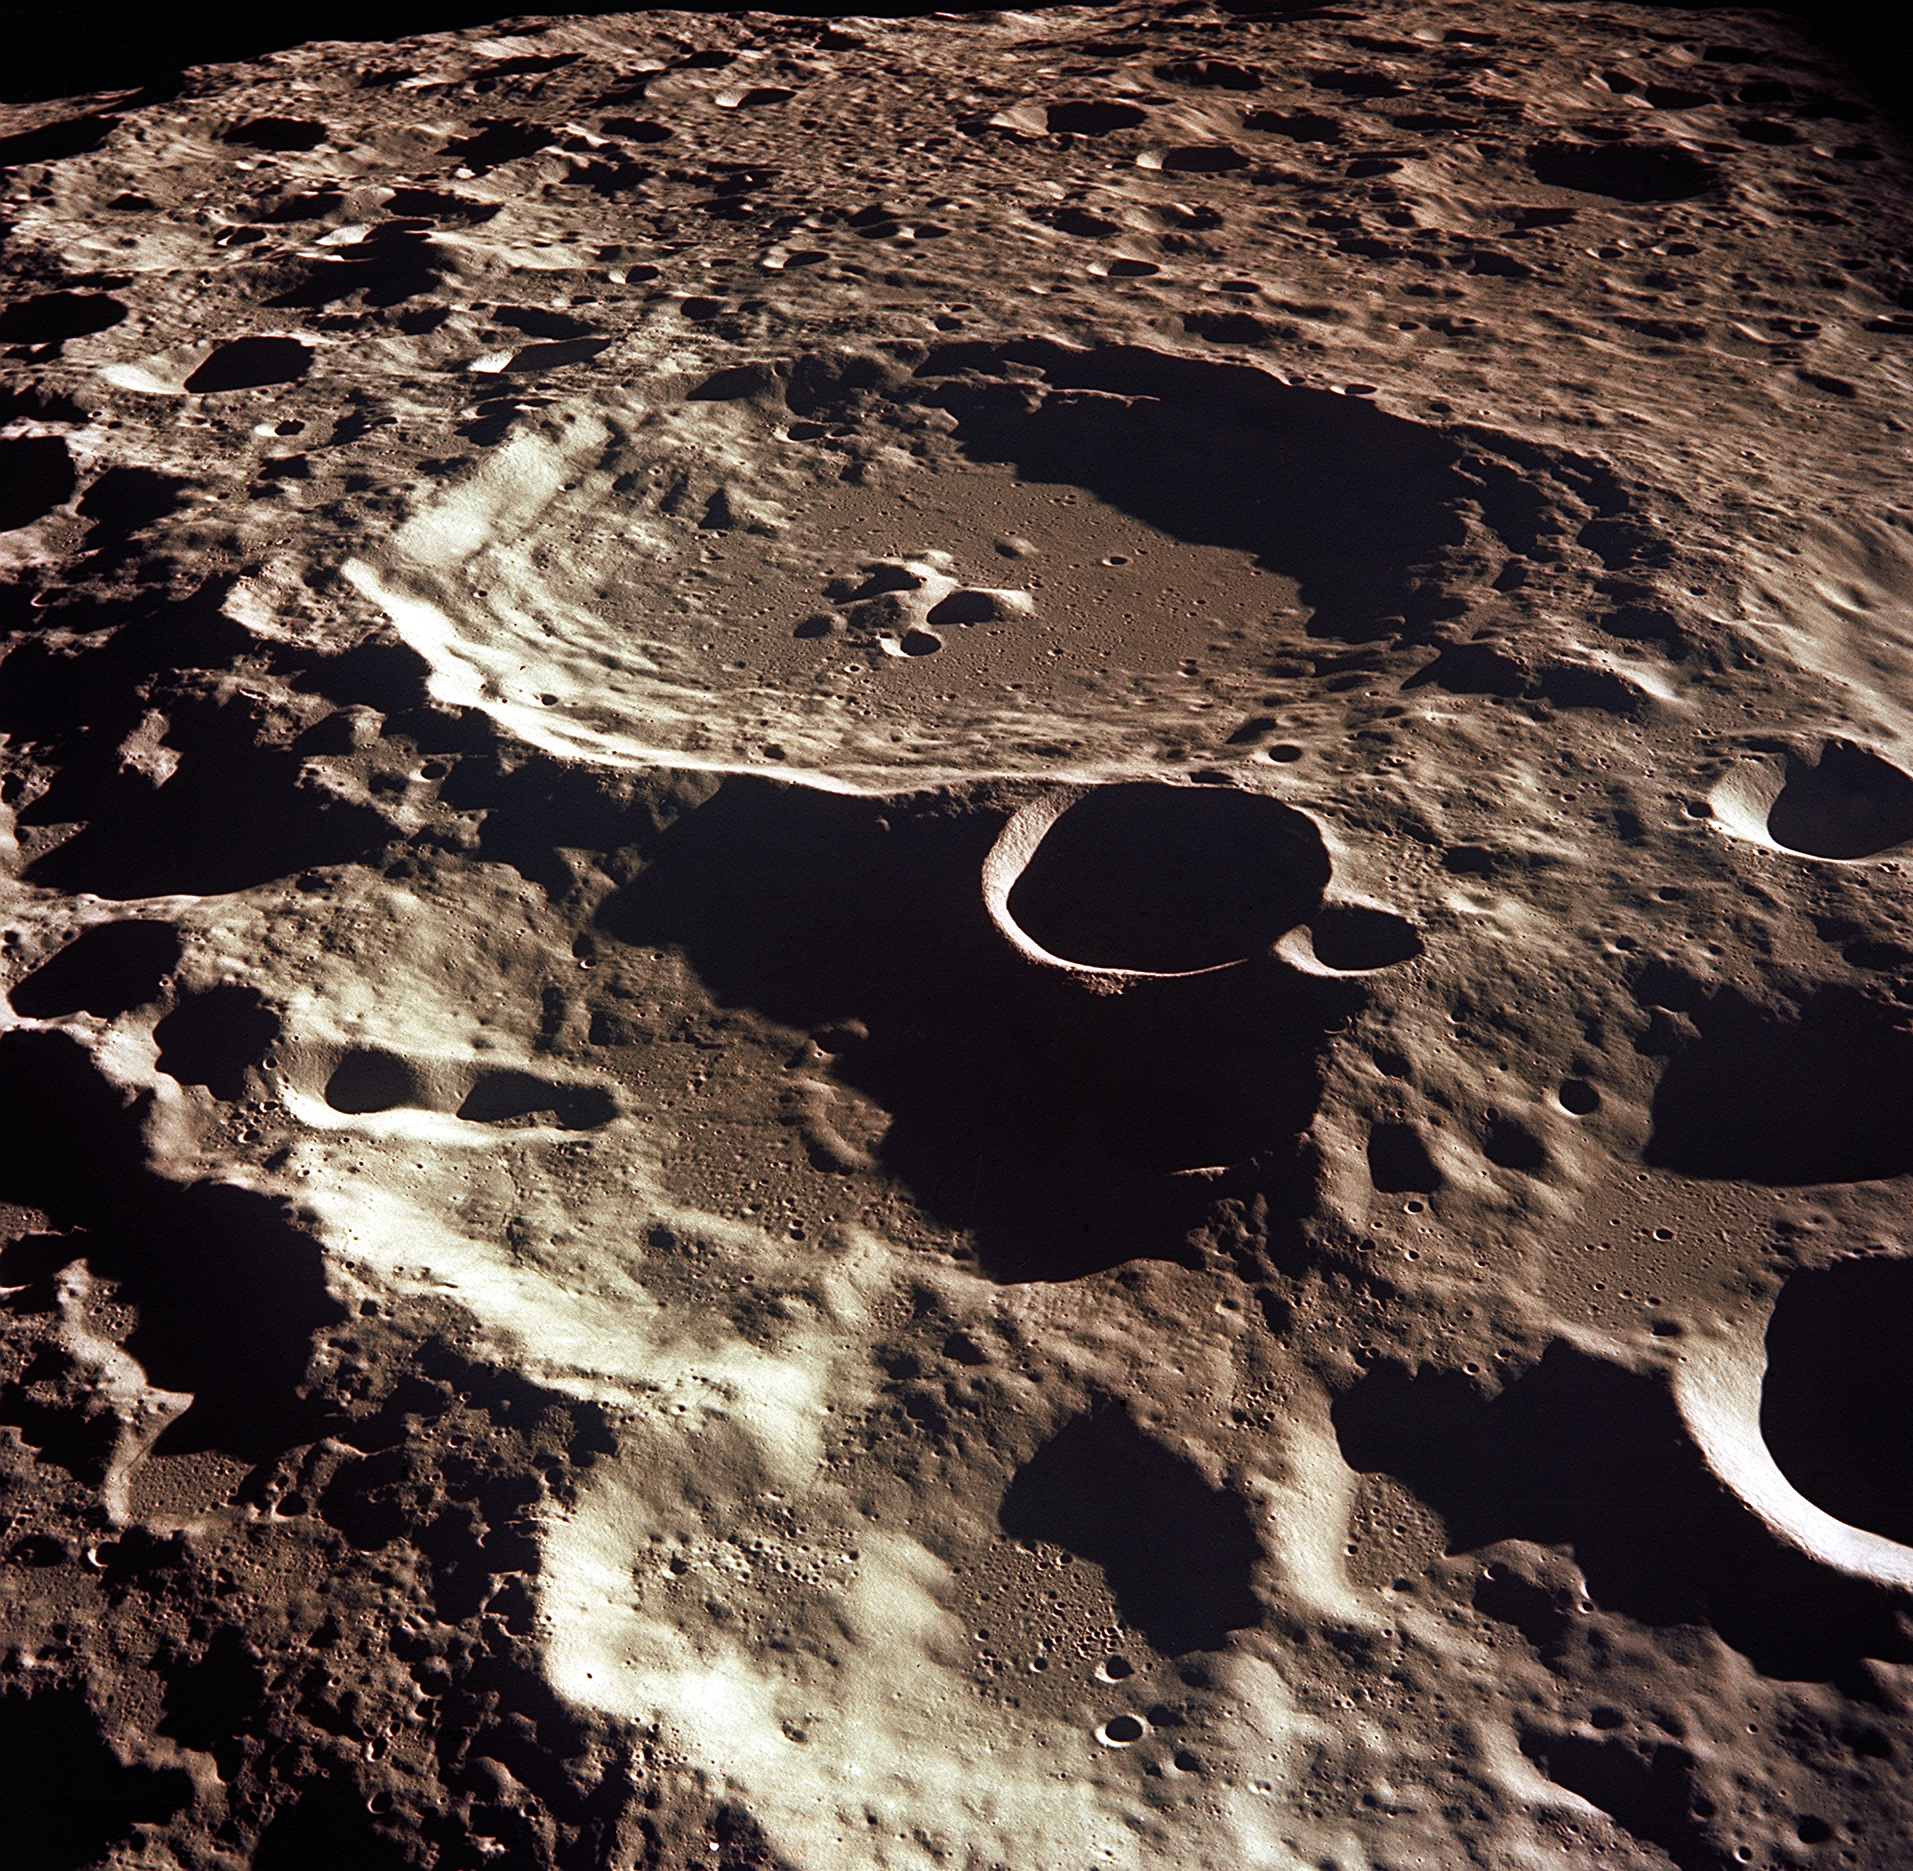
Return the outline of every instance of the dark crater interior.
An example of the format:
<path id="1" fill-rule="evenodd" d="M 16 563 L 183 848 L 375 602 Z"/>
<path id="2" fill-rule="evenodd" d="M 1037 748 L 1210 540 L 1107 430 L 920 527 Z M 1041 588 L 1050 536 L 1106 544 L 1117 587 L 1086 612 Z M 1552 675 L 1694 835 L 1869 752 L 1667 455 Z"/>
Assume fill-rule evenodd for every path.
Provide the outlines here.
<path id="1" fill-rule="evenodd" d="M 864 1031 L 831 1068 L 892 1116 L 879 1158 L 939 1223 L 969 1231 L 984 1271 L 1004 1279 L 1068 1279 L 1138 1257 L 1180 1259 L 1216 1197 L 1263 1198 L 1277 1228 L 1306 1200 L 1305 1133 L 1320 1095 L 1320 1051 L 1361 990 L 1265 962 L 1098 995 L 1058 970 L 1032 968 L 989 919 L 980 882 L 984 858 L 1020 799 L 981 786 L 874 802 L 735 777 L 655 839 L 641 873 L 600 910 L 599 927 L 626 943 L 679 948 L 719 1003 L 750 1006 L 801 1031 L 857 1021 Z M 1038 880 L 1067 947 L 1080 920 L 1103 954 L 1180 963 L 1241 955 L 1239 942 L 1296 921 L 1327 877 L 1328 861 L 1310 821 L 1270 801 L 1229 791 L 1140 786 L 1093 795 L 1079 847 L 1070 828 L 1053 880 Z M 1192 915 L 1174 854 L 1185 834 L 1229 858 L 1220 883 L 1196 867 Z M 1227 1170 L 1222 1180 L 1177 1175 L 1194 1168 Z"/>
<path id="2" fill-rule="evenodd" d="M 1230 1631 L 1258 1624 L 1261 1610 L 1250 1586 L 1259 1551 L 1246 1502 L 1211 1485 L 1189 1461 L 1142 1432 L 1124 1412 L 1111 1410 L 1079 1418 L 1065 1427 L 1018 1471 L 1000 1506 L 999 1523 L 1011 1538 L 1051 1542 L 1100 1567 L 1123 1615 L 1161 1654 L 1220 1649 Z"/>
<path id="3" fill-rule="evenodd" d="M 1648 1164 L 1691 1176 L 1781 1186 L 1862 1181 L 1897 1176 L 1913 1167 L 1913 1045 L 1895 1009 L 1856 993 L 1830 988 L 1808 997 L 1795 1009 L 1768 1010 L 1729 990 L 1704 999 L 1689 986 L 1648 988 L 1648 995 L 1691 1004 L 1662 1011 L 1685 1015 L 1694 1031 L 1691 1039 L 1668 1023 L 1665 1040 L 1650 1034 L 1641 1045 L 1671 1052 L 1652 1101 L 1653 1128 L 1644 1154 Z"/>
<path id="4" fill-rule="evenodd" d="M 1305 816 L 1273 800 L 1231 789 L 1139 783 L 1108 786 L 1092 792 L 1058 816 L 1009 892 L 1008 908 L 1016 924 L 1042 948 L 1061 959 L 1102 967 L 1173 973 L 1217 967 L 1262 950 L 1309 915 L 1330 877 L 1330 863 L 1318 831 Z"/>
<path id="5" fill-rule="evenodd" d="M 1913 1260 L 1883 1257 L 1842 1261 L 1827 1269 L 1795 1273 L 1776 1302 L 1766 1335 L 1768 1366 L 1762 1390 L 1761 1431 L 1782 1472 L 1804 1496 L 1843 1521 L 1913 1546 L 1913 1357 Z"/>
<path id="6" fill-rule="evenodd" d="M 1816 763 L 1790 762 L 1787 782 L 1769 810 L 1766 829 L 1778 844 L 1807 855 L 1836 860 L 1864 859 L 1913 839 L 1913 777 L 1867 750 L 1839 740 L 1828 742 Z"/>

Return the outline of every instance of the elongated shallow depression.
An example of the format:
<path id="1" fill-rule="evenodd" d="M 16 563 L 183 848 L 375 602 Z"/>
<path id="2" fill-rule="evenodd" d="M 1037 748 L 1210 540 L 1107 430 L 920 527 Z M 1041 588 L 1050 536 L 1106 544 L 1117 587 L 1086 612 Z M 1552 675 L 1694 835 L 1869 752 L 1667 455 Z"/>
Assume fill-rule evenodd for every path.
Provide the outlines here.
<path id="1" fill-rule="evenodd" d="M 1062 810 L 1042 834 L 1007 893 L 1006 915 L 1032 944 L 1059 960 L 1095 968 L 1159 974 L 1189 973 L 1224 966 L 1264 951 L 1317 908 L 1332 869 L 1318 830 L 1305 815 L 1274 800 L 1229 788 L 1134 782 L 1096 788 Z"/>

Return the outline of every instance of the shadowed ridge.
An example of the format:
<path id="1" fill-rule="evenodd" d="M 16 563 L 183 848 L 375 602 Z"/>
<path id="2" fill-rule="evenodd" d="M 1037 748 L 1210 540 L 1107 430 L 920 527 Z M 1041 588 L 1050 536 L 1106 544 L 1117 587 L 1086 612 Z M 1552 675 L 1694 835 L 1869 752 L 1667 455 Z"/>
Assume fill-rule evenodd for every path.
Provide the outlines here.
<path id="1" fill-rule="evenodd" d="M 63 1033 L 20 1030 L 0 1035 L 0 1131 L 8 1144 L 0 1196 L 47 1212 L 57 1228 L 83 1231 L 71 1254 L 114 1282 L 139 1319 L 124 1345 L 158 1389 L 192 1393 L 194 1403 L 163 1435 L 157 1447 L 170 1452 L 213 1447 L 255 1458 L 324 1432 L 302 1390 L 314 1335 L 345 1316 L 326 1288 L 321 1249 L 276 1200 L 225 1183 L 176 1185 L 148 1169 L 142 1135 L 146 1099 L 124 1105 L 79 1044 Z"/>

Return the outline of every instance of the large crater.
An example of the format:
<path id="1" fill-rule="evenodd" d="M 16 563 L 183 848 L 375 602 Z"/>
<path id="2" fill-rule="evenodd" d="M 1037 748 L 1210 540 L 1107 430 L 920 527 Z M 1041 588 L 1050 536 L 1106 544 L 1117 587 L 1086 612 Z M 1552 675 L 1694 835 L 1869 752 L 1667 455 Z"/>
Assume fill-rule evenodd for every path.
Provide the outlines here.
<path id="1" fill-rule="evenodd" d="M 1331 875 L 1330 860 L 1312 821 L 1275 800 L 1226 788 L 1134 783 L 1097 788 L 1056 814 L 1007 890 L 1005 909 L 1012 923 L 1041 950 L 1057 959 L 1103 969 L 1162 974 L 1191 973 L 1233 963 L 1265 950 L 1313 911 Z"/>
<path id="2" fill-rule="evenodd" d="M 1761 1392 L 1760 1429 L 1780 1469 L 1799 1492 L 1841 1521 L 1913 1547 L 1913 1362 L 1906 1353 L 1913 1336 L 1913 1260 L 1870 1257 L 1792 1276 L 1777 1301 L 1766 1332 L 1767 1369 Z"/>
<path id="3" fill-rule="evenodd" d="M 1627 498 L 1593 465 L 1486 433 L 1438 428 L 1267 370 L 1114 345 L 1085 350 L 1034 341 L 938 346 L 915 361 L 818 354 L 732 368 L 705 379 L 601 389 L 526 415 L 458 483 L 432 488 L 388 543 L 345 569 L 430 664 L 439 698 L 484 708 L 520 737 L 565 757 L 818 773 L 852 786 L 989 774 L 1114 778 L 1188 761 L 1194 744 L 1223 748 L 1231 724 L 1266 708 L 1271 678 L 1311 671 L 1325 641 L 1413 647 L 1469 608 L 1512 555 L 1548 555 Z"/>

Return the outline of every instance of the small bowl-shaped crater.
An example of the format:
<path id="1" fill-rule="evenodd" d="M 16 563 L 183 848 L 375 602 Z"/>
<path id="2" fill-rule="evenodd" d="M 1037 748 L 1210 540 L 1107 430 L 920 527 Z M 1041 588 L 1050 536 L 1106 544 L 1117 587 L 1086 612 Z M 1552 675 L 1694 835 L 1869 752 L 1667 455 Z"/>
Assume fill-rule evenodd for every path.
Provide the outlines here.
<path id="1" fill-rule="evenodd" d="M 325 1102 L 336 1111 L 351 1115 L 371 1114 L 408 1106 L 423 1106 L 426 1102 L 425 1087 L 415 1068 L 403 1058 L 381 1050 L 361 1048 L 347 1053 L 331 1074 L 324 1091 Z"/>
<path id="2" fill-rule="evenodd" d="M 1797 1272 L 1781 1292 L 1766 1331 L 1767 1367 L 1761 1390 L 1760 1431 L 1781 1471 L 1801 1495 L 1841 1521 L 1913 1547 L 1913 1361 L 1906 1354 L 1913 1337 L 1913 1259 L 1880 1257 L 1842 1261 L 1826 1269 Z"/>
<path id="3" fill-rule="evenodd" d="M 1353 904 L 1325 906 L 1312 917 L 1309 926 L 1314 957 L 1325 967 L 1340 973 L 1372 970 L 1415 959 L 1424 952 L 1420 936 L 1411 924 L 1399 917 L 1377 908 Z"/>
<path id="4" fill-rule="evenodd" d="M 1261 954 L 1314 911 L 1330 876 L 1330 860 L 1318 830 L 1306 816 L 1270 798 L 1225 787 L 1138 782 L 1103 786 L 1065 802 L 1044 801 L 1013 818 L 992 854 L 984 876 L 993 912 L 1021 942 L 1050 959 L 1101 970 L 1167 975 L 1202 972 Z"/>
<path id="5" fill-rule="evenodd" d="M 1109 1718 L 1096 1729 L 1096 1737 L 1103 1745 L 1113 1747 L 1127 1747 L 1145 1738 L 1149 1731 L 1148 1723 L 1141 1716 L 1131 1713 L 1123 1713 Z"/>
<path id="6" fill-rule="evenodd" d="M 1776 844 L 1809 856 L 1838 860 L 1865 859 L 1913 839 L 1913 777 L 1868 750 L 1840 740 L 1829 741 L 1816 764 L 1790 762 L 1787 780 L 1768 810 L 1767 831 Z"/>

